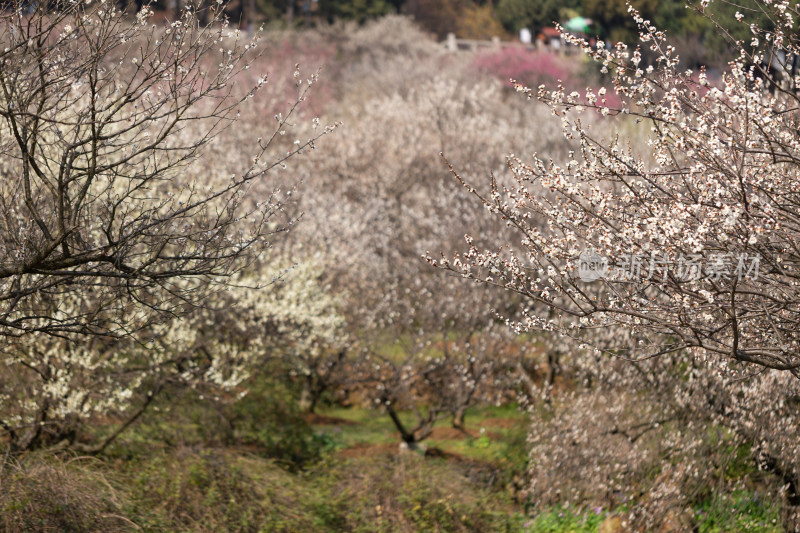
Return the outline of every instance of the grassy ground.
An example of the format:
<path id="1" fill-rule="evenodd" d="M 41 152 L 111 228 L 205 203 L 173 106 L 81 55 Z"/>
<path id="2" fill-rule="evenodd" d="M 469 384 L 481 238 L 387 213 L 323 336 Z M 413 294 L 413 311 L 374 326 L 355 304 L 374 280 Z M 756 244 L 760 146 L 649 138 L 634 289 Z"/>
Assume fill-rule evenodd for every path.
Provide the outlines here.
<path id="1" fill-rule="evenodd" d="M 526 421 L 525 415 L 513 405 L 508 406 L 477 408 L 471 410 L 466 419 L 466 432 L 453 428 L 449 419 L 444 419 L 437 422 L 432 436 L 425 440 L 426 447 L 435 447 L 453 453 L 460 453 L 478 459 L 492 459 L 491 455 L 482 452 L 506 451 L 509 444 L 519 443 L 517 439 L 524 436 Z M 318 432 L 329 435 L 337 444 L 339 448 L 368 445 L 379 445 L 389 443 L 397 445 L 400 437 L 388 416 L 378 411 L 359 408 L 337 408 L 319 411 L 318 416 L 308 419 Z M 413 413 L 406 412 L 400 414 L 401 419 L 410 425 L 413 420 Z"/>
<path id="2" fill-rule="evenodd" d="M 479 409 L 469 414 L 466 434 L 449 426 L 444 420 L 427 443 L 427 453 L 401 451 L 399 438 L 386 415 L 360 408 L 322 410 L 318 415 L 304 417 L 321 452 L 318 458 L 292 474 L 264 454 L 263 448 L 245 446 L 199 447 L 199 443 L 182 442 L 178 449 L 171 445 L 119 461 L 131 501 L 125 512 L 147 531 L 352 531 L 356 532 L 449 531 L 523 531 L 526 519 L 509 482 L 524 466 L 524 416 L 513 407 Z M 122 443 L 110 455 L 130 446 Z M 147 430 L 147 440 L 153 439 L 154 429 Z M 194 434 L 183 427 L 183 435 Z"/>
<path id="3" fill-rule="evenodd" d="M 361 408 L 330 408 L 311 416 L 287 413 L 279 426 L 266 426 L 246 438 L 227 443 L 220 437 L 222 425 L 209 425 L 209 413 L 194 413 L 185 406 L 196 405 L 189 398 L 178 411 L 147 418 L 99 458 L 27 456 L 6 465 L 0 476 L 0 531 L 298 532 L 488 532 L 501 531 L 525 533 L 608 532 L 623 531 L 615 520 L 626 511 L 555 506 L 532 517 L 525 514 L 522 478 L 526 462 L 526 417 L 513 406 L 474 409 L 468 413 L 466 432 L 453 429 L 446 420 L 437 425 L 423 452 L 400 451 L 400 439 L 386 414 Z M 694 523 L 701 532 L 750 531 L 781 532 L 777 505 L 752 492 L 744 491 L 698 504 Z M 294 459 L 301 465 L 289 469 Z"/>
<path id="4" fill-rule="evenodd" d="M 509 513 L 508 530 L 531 533 L 604 532 L 623 531 L 617 519 L 627 512 L 626 508 L 611 510 L 596 508 L 555 507 L 525 519 L 524 495 L 517 489 L 527 461 L 525 439 L 528 419 L 514 406 L 475 408 L 468 415 L 466 432 L 452 428 L 449 420 L 441 420 L 426 443 L 427 465 L 436 464 L 456 465 L 471 472 L 473 479 L 493 488 L 492 497 L 502 503 L 499 508 Z M 340 408 L 325 410 L 310 420 L 316 432 L 328 439 L 335 457 L 358 461 L 371 457 L 390 457 L 399 455 L 399 437 L 387 415 L 365 409 Z M 783 530 L 780 524 L 780 507 L 773 501 L 759 496 L 758 491 L 743 490 L 734 494 L 718 496 L 694 506 L 694 522 L 698 531 L 711 533 L 754 531 L 776 533 Z M 404 413 L 404 417 L 410 422 L 412 414 Z M 752 472 L 742 471 L 738 475 L 744 477 Z M 508 499 L 500 496 L 504 489 Z"/>

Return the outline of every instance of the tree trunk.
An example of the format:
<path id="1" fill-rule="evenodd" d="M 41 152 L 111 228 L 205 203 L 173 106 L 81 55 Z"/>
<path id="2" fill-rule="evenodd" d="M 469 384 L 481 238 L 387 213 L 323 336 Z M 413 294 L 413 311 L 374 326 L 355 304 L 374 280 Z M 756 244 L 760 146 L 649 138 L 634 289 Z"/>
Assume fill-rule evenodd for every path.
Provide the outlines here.
<path id="1" fill-rule="evenodd" d="M 308 413 L 314 413 L 317 405 L 323 392 L 326 388 L 321 380 L 313 375 L 313 373 L 303 380 L 303 384 L 299 401 L 299 405 L 301 412 Z"/>
<path id="2" fill-rule="evenodd" d="M 557 350 L 550 350 L 547 355 L 548 363 L 548 370 L 545 387 L 545 402 L 550 403 L 551 399 L 552 389 L 553 389 L 556 377 L 560 374 L 560 355 Z"/>
<path id="3" fill-rule="evenodd" d="M 558 374 L 560 374 L 560 357 L 558 351 L 552 351 L 548 353 L 548 367 L 547 384 L 550 388 L 554 385 L 555 379 Z"/>
<path id="4" fill-rule="evenodd" d="M 298 404 L 301 412 L 308 413 L 312 413 L 316 402 L 313 399 L 313 395 L 311 390 L 312 386 L 310 382 L 310 377 L 303 380 L 302 388 Z"/>
<path id="5" fill-rule="evenodd" d="M 417 442 L 413 433 L 408 431 L 396 412 L 392 406 L 386 406 L 387 412 L 398 431 L 400 432 L 402 440 L 412 449 L 416 448 Z"/>
<path id="6" fill-rule="evenodd" d="M 12 452 L 26 451 L 38 447 L 40 443 L 39 440 L 42 432 L 42 428 L 47 418 L 47 411 L 49 408 L 49 401 L 45 398 L 39 407 L 37 414 L 33 422 L 27 430 L 15 440 L 12 440 L 11 445 Z"/>
<path id="7" fill-rule="evenodd" d="M 466 408 L 460 407 L 455 410 L 453 414 L 453 418 L 452 425 L 454 428 L 464 432 L 466 432 L 465 420 L 466 412 Z"/>

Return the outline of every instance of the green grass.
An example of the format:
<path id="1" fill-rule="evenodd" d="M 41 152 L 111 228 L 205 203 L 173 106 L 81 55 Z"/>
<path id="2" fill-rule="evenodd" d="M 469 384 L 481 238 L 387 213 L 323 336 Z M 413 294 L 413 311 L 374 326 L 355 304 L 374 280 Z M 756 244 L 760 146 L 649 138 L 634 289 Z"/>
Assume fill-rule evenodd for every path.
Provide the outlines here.
<path id="1" fill-rule="evenodd" d="M 377 445 L 391 443 L 400 443 L 399 435 L 394 425 L 389 417 L 381 412 L 362 408 L 332 408 L 330 409 L 320 409 L 319 414 L 333 418 L 341 419 L 348 422 L 340 425 L 333 424 L 313 425 L 315 431 L 329 435 L 336 444 L 337 449 L 347 448 L 359 445 Z M 399 414 L 404 423 L 411 424 L 413 417 L 412 413 L 404 412 Z"/>
<path id="2" fill-rule="evenodd" d="M 512 405 L 500 407 L 483 407 L 470 410 L 466 419 L 469 435 L 446 432 L 454 438 L 443 439 L 431 438 L 424 442 L 429 447 L 435 447 L 477 464 L 489 465 L 493 468 L 497 487 L 506 484 L 514 474 L 523 472 L 527 461 L 526 443 L 527 415 Z M 714 498 L 695 507 L 694 522 L 699 531 L 711 533 L 754 531 L 772 533 L 781 531 L 780 508 L 774 499 L 743 491 Z M 380 412 L 358 408 L 325 409 L 321 414 L 342 419 L 350 423 L 337 426 L 323 425 L 315 426 L 315 430 L 330 436 L 336 443 L 336 449 L 366 447 L 399 442 L 399 437 L 388 416 Z M 555 506 L 521 522 L 516 520 L 522 516 L 516 506 L 512 506 L 508 524 L 514 524 L 512 530 L 528 533 L 594 533 L 609 515 L 609 510 Z M 751 476 L 754 470 L 748 448 L 730 446 L 724 433 L 719 444 L 729 446 L 730 460 L 722 473 L 728 480 Z M 411 512 L 424 531 L 431 526 L 424 513 L 417 515 L 412 504 Z M 412 501 L 417 487 L 408 484 L 402 494 L 407 504 Z M 436 520 L 443 519 L 449 512 L 445 506 L 435 511 L 431 509 L 425 512 L 445 513 Z M 449 428 L 452 421 L 445 419 L 437 422 L 436 427 Z M 400 413 L 405 422 L 411 422 L 413 418 L 411 412 Z M 447 462 L 429 460 L 428 466 Z M 424 493 L 415 498 L 424 499 Z"/>
<path id="3" fill-rule="evenodd" d="M 525 533 L 595 533 L 607 514 L 599 510 L 595 511 L 584 511 L 565 506 L 558 506 L 541 513 L 525 524 Z"/>
<path id="4" fill-rule="evenodd" d="M 523 533 L 524 516 L 507 494 L 472 479 L 460 464 L 429 459 L 413 453 L 345 458 L 329 458 L 300 473 L 287 472 L 273 461 L 234 449 L 199 450 L 182 449 L 138 459 L 113 473 L 119 485 L 126 487 L 128 504 L 123 512 L 146 531 L 193 532 L 207 531 L 256 532 L 300 531 L 332 532 L 454 531 L 509 531 Z"/>
<path id="5" fill-rule="evenodd" d="M 512 406 L 472 408 L 466 415 L 467 434 L 453 429 L 449 417 L 438 421 L 434 435 L 423 444 L 445 452 L 437 457 L 399 452 L 400 437 L 387 414 L 364 408 L 322 408 L 318 414 L 330 418 L 324 423 L 309 425 L 291 401 L 292 393 L 280 384 L 266 384 L 224 415 L 236 421 L 236 429 L 224 429 L 222 413 L 187 393 L 166 398 L 104 453 L 101 461 L 79 466 L 90 470 L 75 473 L 75 487 L 104 478 L 116 493 L 112 499 L 102 496 L 104 489 L 96 490 L 98 500 L 87 500 L 88 523 L 110 516 L 124 516 L 145 531 L 199 533 L 203 531 L 261 532 L 266 531 L 364 532 L 421 531 L 463 532 L 504 531 L 519 533 L 596 533 L 604 518 L 627 510 L 561 506 L 542 509 L 534 516 L 526 516 L 518 493 L 528 461 L 526 440 L 529 416 L 550 417 L 548 409 L 529 415 Z M 780 507 L 776 496 L 744 491 L 723 495 L 709 490 L 699 492 L 692 517 L 698 532 L 781 532 Z M 710 437 L 729 457 L 718 474 L 727 481 L 757 480 L 740 486 L 759 486 L 747 446 L 735 447 L 726 433 L 713 431 Z M 28 483 L 20 477 L 16 499 L 6 502 L 5 513 L 18 513 L 40 482 Z M 25 508 L 25 515 L 54 516 L 51 509 Z M 413 413 L 400 412 L 402 420 L 412 426 Z"/>
<path id="6" fill-rule="evenodd" d="M 86 524 L 93 524 L 107 516 L 123 516 L 144 531 L 198 533 L 206 531 L 254 532 L 382 532 L 405 531 L 549 533 L 594 533 L 608 516 L 626 509 L 592 509 L 584 507 L 557 506 L 541 510 L 535 517 L 525 516 L 524 506 L 514 500 L 510 487 L 513 476 L 523 472 L 526 464 L 526 416 L 513 406 L 472 409 L 466 418 L 471 437 L 451 431 L 439 432 L 453 438 L 429 440 L 427 444 L 453 454 L 435 459 L 415 453 L 399 453 L 394 445 L 400 441 L 388 416 L 380 412 L 356 408 L 323 410 L 320 414 L 348 421 L 310 427 L 316 443 L 323 443 L 316 459 L 294 470 L 256 446 L 203 442 L 204 431 L 192 425 L 207 419 L 200 415 L 171 420 L 161 417 L 136 426 L 98 461 L 71 464 L 68 471 L 56 464 L 47 471 L 60 488 L 46 489 L 60 498 L 68 474 L 77 490 L 90 483 L 94 500 L 86 500 Z M 781 531 L 780 508 L 774 495 L 741 491 L 726 495 L 714 495 L 694 507 L 693 521 L 698 531 L 710 533 L 754 531 L 772 533 Z M 15 497 L 4 504 L 5 514 L 19 514 L 24 506 L 25 516 L 60 518 L 50 507 L 28 506 L 27 501 L 50 501 L 39 478 L 18 477 L 11 488 Z M 731 449 L 733 456 L 726 475 L 749 474 L 742 464 L 748 451 Z M 179 442 L 167 443 L 156 438 L 159 431 L 166 431 L 170 441 L 180 432 L 186 436 Z M 21 465 L 18 472 L 36 472 L 38 458 L 31 456 L 31 465 Z M 136 530 L 119 520 L 113 524 L 120 531 Z M 377 453 L 367 453 L 369 447 L 386 445 Z M 449 428 L 450 420 L 442 420 L 438 427 Z"/>
<path id="7" fill-rule="evenodd" d="M 362 408 L 330 408 L 319 410 L 319 414 L 329 417 L 348 421 L 340 425 L 330 424 L 314 425 L 316 432 L 328 433 L 339 445 L 339 449 L 359 445 L 375 445 L 400 442 L 399 434 L 388 415 L 379 411 Z M 498 407 L 494 406 L 470 409 L 466 418 L 467 429 L 470 433 L 477 432 L 483 427 L 482 422 L 489 419 L 506 419 L 513 423 L 512 428 L 491 426 L 484 428 L 487 432 L 502 436 L 500 440 L 494 439 L 490 449 L 502 451 L 500 446 L 506 437 L 516 441 L 519 432 L 527 427 L 526 416 L 513 405 Z M 425 441 L 426 446 L 434 446 L 455 453 L 463 453 L 470 456 L 479 449 L 470 444 L 471 438 L 465 435 L 454 439 L 439 440 L 432 438 Z M 408 426 L 413 426 L 415 420 L 413 413 L 406 411 L 398 413 L 401 420 Z M 452 428 L 451 419 L 443 418 L 434 425 L 438 428 Z M 476 455 L 475 459 L 482 458 Z"/>
<path id="8" fill-rule="evenodd" d="M 779 506 L 773 498 L 768 498 L 755 492 L 745 491 L 738 491 L 729 495 L 723 495 L 702 504 L 695 509 L 695 522 L 700 533 L 745 532 L 778 533 L 783 531 Z"/>

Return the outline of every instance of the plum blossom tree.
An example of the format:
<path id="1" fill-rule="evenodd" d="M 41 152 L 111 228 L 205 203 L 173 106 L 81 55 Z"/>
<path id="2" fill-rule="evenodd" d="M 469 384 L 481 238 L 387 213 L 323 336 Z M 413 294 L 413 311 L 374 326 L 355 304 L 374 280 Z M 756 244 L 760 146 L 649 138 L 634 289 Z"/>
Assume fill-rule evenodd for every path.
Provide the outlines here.
<path id="1" fill-rule="evenodd" d="M 684 71 L 664 34 L 630 8 L 644 44 L 658 57 L 653 65 L 642 65 L 642 53 L 619 42 L 612 51 L 569 37 L 607 71 L 621 105 L 612 107 L 606 87 L 567 94 L 563 87 L 518 90 L 549 105 L 574 149 L 565 162 L 535 158 L 530 162 L 511 156 L 507 162 L 515 178 L 509 182 L 493 179 L 488 192 L 481 192 L 454 170 L 454 176 L 508 227 L 515 243 L 499 249 L 481 248 L 468 238 L 469 251 L 452 259 L 427 257 L 433 265 L 519 293 L 531 303 L 526 318 L 515 323 L 519 331 L 537 329 L 556 331 L 616 356 L 637 360 L 682 351 L 717 361 L 724 372 L 744 376 L 760 367 L 786 371 L 800 377 L 797 183 L 800 178 L 797 97 L 792 84 L 780 83 L 768 68 L 772 56 L 790 57 L 800 51 L 794 27 L 799 12 L 787 2 L 763 2 L 761 6 L 775 24 L 771 32 L 751 24 L 752 40 L 732 42 L 738 53 L 716 83 L 703 71 Z M 646 139 L 647 146 L 638 148 L 620 136 L 606 138 L 586 113 L 602 116 Z M 607 328 L 632 332 L 635 342 L 626 346 L 607 336 L 601 343 L 586 333 Z M 746 14 L 736 14 L 740 24 L 748 25 Z"/>
<path id="2" fill-rule="evenodd" d="M 132 24 L 110 4 L 95 7 L 69 2 L 62 10 L 47 14 L 43 7 L 30 16 L 20 7 L 2 14 L 3 39 L 0 111 L 2 118 L 2 247 L 0 251 L 0 336 L 15 336 L 36 331 L 53 334 L 128 334 L 154 313 L 171 313 L 202 299 L 210 288 L 244 266 L 268 244 L 270 237 L 287 227 L 280 220 L 281 199 L 267 192 L 253 202 L 246 197 L 253 183 L 313 140 L 265 162 L 291 115 L 279 115 L 276 131 L 269 130 L 252 148 L 251 165 L 233 174 L 197 163 L 201 154 L 235 119 L 266 82 L 265 73 L 253 87 L 241 88 L 236 79 L 253 65 L 259 37 L 248 38 L 216 19 L 213 27 L 200 27 L 193 10 L 184 10 L 180 19 L 164 29 L 148 25 L 148 10 L 141 10 Z M 81 295 L 67 309 L 65 295 Z"/>
<path id="3" fill-rule="evenodd" d="M 612 85 L 573 93 L 561 86 L 516 89 L 548 105 L 572 149 L 568 157 L 507 158 L 513 177 L 494 176 L 484 191 L 452 166 L 454 178 L 508 229 L 503 240 L 488 246 L 469 236 L 465 254 L 426 258 L 433 266 L 521 295 L 527 304 L 523 319 L 508 321 L 519 332 L 545 330 L 572 342 L 572 352 L 563 364 L 580 379 L 581 387 L 554 405 L 554 419 L 535 424 L 531 432 L 531 497 L 542 504 L 595 499 L 603 505 L 619 505 L 621 497 L 638 499 L 627 526 L 648 531 L 670 520 L 717 478 L 709 464 L 725 464 L 731 458 L 723 455 L 711 462 L 675 461 L 674 455 L 712 457 L 721 437 L 750 448 L 761 466 L 779 476 L 785 526 L 789 531 L 800 527 L 800 473 L 797 469 L 797 393 L 800 374 L 797 191 L 800 177 L 797 76 L 791 67 L 800 50 L 795 26 L 800 12 L 788 2 L 758 1 L 758 17 L 743 9 L 734 17 L 751 35 L 746 41 L 729 38 L 734 32 L 709 18 L 735 51 L 728 68 L 715 80 L 704 70 L 683 70 L 665 34 L 630 8 L 642 42 L 634 50 L 619 42 L 610 50 L 567 37 L 596 61 Z M 634 487 L 636 474 L 660 463 L 661 474 L 651 485 Z M 648 47 L 654 62 L 646 65 L 642 47 Z M 702 16 L 708 1 L 694 5 Z M 720 435 L 709 442 L 709 430 Z M 570 481 L 558 481 L 571 471 Z"/>
<path id="4" fill-rule="evenodd" d="M 526 356 L 515 335 L 485 307 L 489 301 L 499 312 L 514 307 L 515 297 L 495 291 L 469 291 L 462 279 L 429 269 L 419 256 L 433 246 L 458 246 L 463 234 L 451 217 L 479 228 L 486 235 L 500 235 L 501 225 L 488 216 L 476 216 L 470 211 L 471 200 L 452 190 L 443 171 L 436 151 L 451 148 L 454 156 L 475 168 L 496 167 L 502 173 L 504 160 L 494 150 L 513 142 L 548 140 L 547 127 L 532 131 L 523 128 L 515 102 L 489 109 L 483 102 L 503 102 L 503 85 L 496 80 L 474 80 L 474 70 L 443 54 L 435 44 L 425 40 L 403 18 L 391 17 L 350 34 L 345 46 L 364 59 L 348 63 L 346 113 L 352 114 L 345 131 L 335 137 L 336 147 L 321 158 L 310 157 L 297 161 L 310 186 L 298 201 L 308 214 L 289 239 L 302 241 L 304 247 L 323 251 L 328 263 L 325 273 L 333 290 L 342 294 L 350 342 L 338 389 L 381 410 L 393 420 L 401 438 L 412 448 L 431 434 L 435 421 L 452 417 L 456 426 L 465 428 L 468 407 L 507 399 L 515 393 L 518 368 L 515 361 Z"/>
<path id="5" fill-rule="evenodd" d="M 471 296 L 461 291 L 462 279 L 432 276 L 416 291 L 410 291 L 402 303 L 408 306 L 403 314 L 398 313 L 394 322 L 384 327 L 381 335 L 360 340 L 363 354 L 356 369 L 366 397 L 388 414 L 404 442 L 413 449 L 432 434 L 435 423 L 449 417 L 454 428 L 467 432 L 466 417 L 468 409 L 475 406 L 515 401 L 521 361 L 525 358 L 527 346 L 519 344 L 512 331 L 479 304 L 494 296 L 497 305 L 508 304 L 500 297 L 476 290 Z M 403 419 L 401 411 L 411 411 L 410 418 Z"/>
<path id="6" fill-rule="evenodd" d="M 259 65 L 259 34 L 248 36 L 227 25 L 217 5 L 208 9 L 209 27 L 199 24 L 200 12 L 189 6 L 166 28 L 148 22 L 153 12 L 145 6 L 133 20 L 117 10 L 113 2 L 65 2 L 51 12 L 43 2 L 30 13 L 22 1 L 0 13 L 0 308 L 1 355 L 0 430 L 15 451 L 63 443 L 91 451 L 101 449 L 139 416 L 164 385 L 180 384 L 234 391 L 248 375 L 248 367 L 268 350 L 267 335 L 279 336 L 302 320 L 285 308 L 268 310 L 252 293 L 282 277 L 264 267 L 265 252 L 296 218 L 287 207 L 291 190 L 282 191 L 270 176 L 331 129 L 311 120 L 308 140 L 293 142 L 286 137 L 316 76 L 305 80 L 294 70 L 295 99 L 244 146 L 222 148 L 229 130 L 267 87 L 267 73 L 251 74 Z M 94 443 L 79 442 L 81 424 L 99 413 L 119 422 L 111 434 Z M 238 325 L 211 337 L 202 326 L 219 319 L 220 310 L 242 304 Z M 208 154 L 251 151 L 244 165 L 225 168 L 215 165 Z"/>
<path id="7" fill-rule="evenodd" d="M 313 258 L 293 266 L 277 259 L 257 272 L 238 275 L 225 292 L 217 295 L 194 313 L 155 323 L 140 331 L 137 338 L 92 336 L 84 344 L 48 335 L 30 335 L 4 344 L 2 354 L 5 364 L 0 373 L 3 390 L 0 394 L 0 424 L 14 451 L 46 446 L 66 446 L 86 452 L 100 451 L 140 417 L 162 390 L 185 390 L 190 388 L 220 403 L 231 403 L 248 393 L 248 380 L 259 366 L 282 357 L 290 368 L 304 380 L 309 380 L 315 365 L 324 365 L 326 352 L 340 349 L 342 317 L 336 312 L 336 303 L 315 280 L 318 264 Z M 97 417 L 113 418 L 116 422 L 98 438 L 90 438 L 88 430 Z M 253 288 L 259 280 L 271 280 L 268 285 L 258 291 Z"/>
<path id="8" fill-rule="evenodd" d="M 313 413 L 324 394 L 337 386 L 342 380 L 347 354 L 351 341 L 345 330 L 345 319 L 340 309 L 344 304 L 342 294 L 333 294 L 325 276 L 326 263 L 319 253 L 278 270 L 275 275 L 281 274 L 281 279 L 262 294 L 253 291 L 249 292 L 249 298 L 262 309 L 253 315 L 265 318 L 268 330 L 262 334 L 270 344 L 272 354 L 281 356 L 289 374 L 300 382 L 300 394 L 299 405 L 301 410 Z M 249 332 L 258 334 L 258 328 L 251 328 Z"/>

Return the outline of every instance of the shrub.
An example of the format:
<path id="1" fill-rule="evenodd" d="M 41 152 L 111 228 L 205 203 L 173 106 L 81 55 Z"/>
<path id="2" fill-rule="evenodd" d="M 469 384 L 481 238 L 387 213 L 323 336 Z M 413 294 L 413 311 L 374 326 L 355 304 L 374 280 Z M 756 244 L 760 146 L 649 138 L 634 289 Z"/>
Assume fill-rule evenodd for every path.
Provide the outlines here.
<path id="1" fill-rule="evenodd" d="M 222 531 L 245 533 L 267 531 L 314 531 L 307 504 L 316 495 L 299 488 L 298 481 L 270 461 L 233 453 L 229 451 L 212 449 L 199 452 L 188 447 L 141 459 L 131 466 L 130 504 L 126 509 L 128 515 L 146 530 L 191 532 Z"/>
<path id="2" fill-rule="evenodd" d="M 18 461 L 4 462 L 0 467 L 0 529 L 8 533 L 58 531 L 75 533 L 114 532 L 126 532 L 138 530 L 134 524 L 123 516 L 120 492 L 112 488 L 104 476 L 81 465 L 88 458 L 75 458 L 68 460 L 32 455 Z"/>

